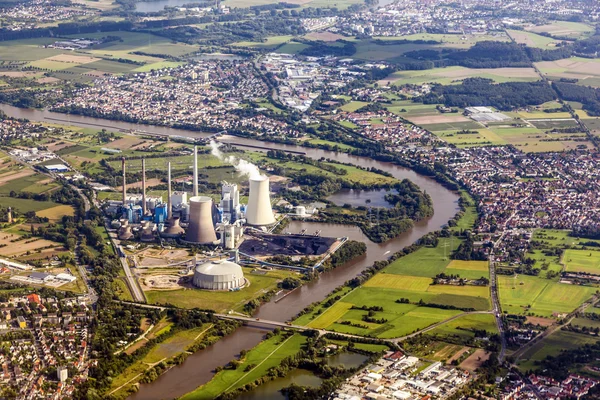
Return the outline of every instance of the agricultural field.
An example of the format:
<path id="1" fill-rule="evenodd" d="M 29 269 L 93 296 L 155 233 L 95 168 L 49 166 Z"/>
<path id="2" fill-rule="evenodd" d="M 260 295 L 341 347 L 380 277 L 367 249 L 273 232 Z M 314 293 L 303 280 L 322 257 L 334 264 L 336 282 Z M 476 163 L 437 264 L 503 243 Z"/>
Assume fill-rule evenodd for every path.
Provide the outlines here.
<path id="1" fill-rule="evenodd" d="M 289 35 L 283 35 L 281 36 L 274 36 L 268 37 L 265 41 L 261 42 L 252 42 L 246 41 L 233 43 L 232 46 L 239 47 L 248 47 L 258 49 L 268 50 L 272 50 L 289 42 L 293 37 Z"/>
<path id="2" fill-rule="evenodd" d="M 296 320 L 295 324 L 304 324 L 311 327 L 365 336 L 384 338 L 400 337 L 422 329 L 463 313 L 460 309 L 473 308 L 477 310 L 490 310 L 489 287 L 473 286 L 432 285 L 434 276 L 442 272 L 449 274 L 458 274 L 462 277 L 476 279 L 489 276 L 488 262 L 466 261 L 451 261 L 448 256 L 460 245 L 460 238 L 439 238 L 438 247 L 423 247 L 412 253 L 398 259 L 370 279 L 362 286 L 353 290 L 346 289 L 337 294 L 341 298 L 329 307 L 314 310 Z M 477 316 L 472 320 L 466 319 L 460 324 L 449 325 L 446 329 L 464 334 L 472 334 L 468 327 L 490 321 L 495 326 L 493 319 Z M 444 309 L 423 306 L 421 302 L 430 304 L 451 305 L 459 309 Z M 369 307 L 383 307 L 383 311 L 376 311 L 370 316 L 373 320 L 366 319 Z M 396 301 L 401 299 L 406 299 L 400 303 Z M 464 333 L 461 327 L 468 329 Z"/>
<path id="3" fill-rule="evenodd" d="M 563 257 L 563 262 L 566 266 L 565 270 L 571 272 L 582 272 L 596 275 L 600 275 L 600 251 L 594 250 L 593 248 L 588 250 L 575 250 L 571 249 L 565 250 Z"/>
<path id="4" fill-rule="evenodd" d="M 600 87 L 600 59 L 591 59 L 576 57 L 554 61 L 544 61 L 535 63 L 536 67 L 550 80 L 559 80 L 560 78 L 577 79 L 579 84 L 589 86 Z"/>
<path id="5" fill-rule="evenodd" d="M 563 350 L 570 350 L 578 348 L 586 344 L 592 344 L 598 341 L 597 337 L 590 336 L 567 331 L 558 330 L 535 344 L 524 353 L 518 364 L 519 370 L 524 371 L 535 368 L 535 362 L 543 360 L 547 356 L 556 356 Z"/>
<path id="6" fill-rule="evenodd" d="M 444 324 L 426 333 L 429 335 L 448 336 L 455 336 L 467 338 L 473 338 L 475 335 L 474 330 L 484 330 L 490 334 L 494 334 L 498 332 L 494 315 L 490 313 L 491 314 L 475 314 L 465 315 Z"/>
<path id="7" fill-rule="evenodd" d="M 100 76 L 127 73 L 135 70 L 136 72 L 175 66 L 181 64 L 168 61 L 158 56 L 147 56 L 132 53 L 141 52 L 157 55 L 180 57 L 196 51 L 195 47 L 181 43 L 174 43 L 166 38 L 146 33 L 119 31 L 115 32 L 86 33 L 84 37 L 93 39 L 109 36 L 119 36 L 122 40 L 103 43 L 90 48 L 73 51 L 43 47 L 53 43 L 57 40 L 48 38 L 13 40 L 0 43 L 0 60 L 19 64 L 23 67 L 30 67 L 39 70 L 39 75 L 26 76 L 34 79 L 41 78 L 44 72 L 48 72 L 49 76 L 39 83 L 55 84 L 62 80 L 77 82 L 88 82 Z M 8 72 L 13 74 L 23 72 L 12 69 Z M 146 64 L 140 65 L 121 60 L 126 60 Z M 80 38 L 81 34 L 67 36 L 74 38 Z M 8 73 L 3 71 L 0 64 L 0 74 Z"/>
<path id="8" fill-rule="evenodd" d="M 182 308 L 191 308 L 212 309 L 218 312 L 222 312 L 231 310 L 242 311 L 244 304 L 266 292 L 277 287 L 277 283 L 287 277 L 296 276 L 297 274 L 285 271 L 270 271 L 264 275 L 252 274 L 252 268 L 244 268 L 244 277 L 250 281 L 250 286 L 235 292 L 217 292 L 187 288 L 176 290 L 149 290 L 145 292 L 148 302 L 152 304 L 162 304 L 169 303 Z"/>
<path id="9" fill-rule="evenodd" d="M 546 33 L 552 36 L 563 38 L 565 37 L 575 39 L 586 37 L 594 33 L 594 27 L 584 23 L 563 21 L 554 21 L 551 23 L 543 25 L 530 26 L 525 28 L 527 31 L 537 33 Z"/>
<path id="10" fill-rule="evenodd" d="M 537 34 L 533 32 L 518 30 L 507 30 L 508 34 L 514 39 L 516 43 L 522 44 L 531 47 L 543 49 L 551 49 L 561 42 L 561 40 L 558 40 Z"/>
<path id="11" fill-rule="evenodd" d="M 183 400 L 207 400 L 212 399 L 216 396 L 236 389 L 254 381 L 259 378 L 267 374 L 270 368 L 278 366 L 284 358 L 289 357 L 299 352 L 306 341 L 306 337 L 296 333 L 289 337 L 284 339 L 281 335 L 276 335 L 262 342 L 248 352 L 240 361 L 240 366 L 235 369 L 226 369 L 216 374 L 211 381 L 192 392 L 182 397 Z M 249 365 L 255 366 L 248 371 L 246 370 Z"/>
<path id="12" fill-rule="evenodd" d="M 476 77 L 487 78 L 499 83 L 512 81 L 529 82 L 538 81 L 539 77 L 533 68 L 501 68 L 479 69 L 469 68 L 457 66 L 437 68 L 428 70 L 412 71 L 398 71 L 383 79 L 378 82 L 381 85 L 395 85 L 414 84 L 437 83 L 445 85 L 456 84 L 461 83 L 464 79 Z"/>
<path id="13" fill-rule="evenodd" d="M 587 117 L 587 112 L 585 116 L 583 116 L 582 120 L 591 133 L 597 136 L 600 136 L 600 118 L 584 118 Z"/>
<path id="14" fill-rule="evenodd" d="M 597 289 L 593 287 L 570 285 L 539 277 L 523 275 L 512 276 L 498 275 L 499 296 L 503 311 L 520 315 L 532 315 L 544 317 L 554 317 L 571 312 L 595 293 Z"/>

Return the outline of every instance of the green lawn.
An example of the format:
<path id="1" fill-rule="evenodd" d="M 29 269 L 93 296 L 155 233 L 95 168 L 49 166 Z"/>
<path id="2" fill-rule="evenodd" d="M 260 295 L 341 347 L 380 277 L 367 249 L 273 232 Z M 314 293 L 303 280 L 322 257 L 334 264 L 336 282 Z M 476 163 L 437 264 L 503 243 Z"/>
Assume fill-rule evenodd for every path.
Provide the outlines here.
<path id="1" fill-rule="evenodd" d="M 392 263 L 384 269 L 385 273 L 404 275 L 428 277 L 432 277 L 442 272 L 450 261 L 450 256 L 453 251 L 457 249 L 460 244 L 461 240 L 452 236 L 451 238 L 440 238 L 439 243 L 437 247 L 423 247 L 412 253 L 400 258 Z"/>
<path id="2" fill-rule="evenodd" d="M 577 250 L 569 249 L 564 251 L 563 260 L 566 266 L 566 271 L 590 273 L 596 275 L 600 274 L 600 251 L 594 250 L 593 248 L 589 250 Z"/>
<path id="3" fill-rule="evenodd" d="M 218 395 L 231 391 L 250 383 L 267 374 L 270 368 L 278 366 L 283 359 L 298 353 L 306 342 L 306 337 L 295 334 L 287 339 L 282 340 L 281 335 L 277 335 L 269 339 L 262 342 L 247 353 L 238 368 L 234 370 L 228 369 L 218 373 L 211 381 L 192 392 L 182 397 L 183 400 L 206 400 L 213 399 Z M 256 366 L 249 371 L 245 371 L 246 367 L 252 364 Z"/>
<path id="4" fill-rule="evenodd" d="M 212 291 L 193 289 L 165 290 L 155 290 L 147 291 L 146 295 L 150 304 L 159 304 L 170 303 L 179 307 L 186 308 L 192 308 L 197 307 L 203 309 L 212 309 L 219 312 L 235 309 L 241 311 L 244 304 L 269 290 L 277 287 L 277 283 L 286 277 L 298 275 L 292 272 L 273 270 L 264 275 L 251 274 L 252 268 L 244 268 L 244 275 L 250 282 L 250 286 L 235 292 Z"/>
<path id="5" fill-rule="evenodd" d="M 40 211 L 48 209 L 54 207 L 61 205 L 51 201 L 37 201 L 29 199 L 24 199 L 0 196 L 0 206 L 7 207 L 11 207 L 23 213 L 30 211 Z"/>
<path id="6" fill-rule="evenodd" d="M 522 275 L 516 277 L 499 275 L 498 280 L 500 300 L 503 310 L 511 313 L 525 315 L 530 313 L 545 317 L 552 317 L 554 313 L 567 313 L 573 310 L 589 298 L 595 293 L 596 289 L 592 287 L 564 284 L 539 277 Z"/>

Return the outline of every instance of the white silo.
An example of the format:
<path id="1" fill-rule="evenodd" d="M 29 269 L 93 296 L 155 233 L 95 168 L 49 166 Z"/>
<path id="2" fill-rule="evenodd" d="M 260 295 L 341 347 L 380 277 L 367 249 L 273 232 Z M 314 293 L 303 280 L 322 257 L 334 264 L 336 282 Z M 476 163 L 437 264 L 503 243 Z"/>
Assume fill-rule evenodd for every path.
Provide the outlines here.
<path id="1" fill-rule="evenodd" d="M 246 211 L 246 220 L 247 224 L 257 226 L 264 226 L 274 224 L 275 220 L 271 205 L 269 183 L 268 177 L 264 176 L 259 176 L 261 177 L 250 178 L 249 183 L 250 190 L 247 210 Z"/>
<path id="2" fill-rule="evenodd" d="M 235 247 L 235 226 L 231 224 L 223 226 L 222 239 L 222 246 L 226 249 L 234 249 Z"/>
<path id="3" fill-rule="evenodd" d="M 206 196 L 194 196 L 189 199 L 189 223 L 186 236 L 186 241 L 201 244 L 211 244 L 217 240 L 212 213 L 213 203 L 211 198 Z"/>

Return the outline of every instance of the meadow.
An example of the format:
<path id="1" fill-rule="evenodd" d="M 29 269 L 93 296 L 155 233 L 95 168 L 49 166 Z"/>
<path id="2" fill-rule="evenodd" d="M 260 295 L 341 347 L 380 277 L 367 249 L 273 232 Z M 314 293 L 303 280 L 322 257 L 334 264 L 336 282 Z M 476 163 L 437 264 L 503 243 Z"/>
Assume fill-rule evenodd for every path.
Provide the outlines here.
<path id="1" fill-rule="evenodd" d="M 414 84 L 437 83 L 445 85 L 458 84 L 467 78 L 479 77 L 493 80 L 498 83 L 513 81 L 527 82 L 538 81 L 539 77 L 533 68 L 500 68 L 478 69 L 455 66 L 442 68 L 434 68 L 429 70 L 407 71 L 398 71 L 379 81 L 379 85 L 395 85 Z"/>
<path id="2" fill-rule="evenodd" d="M 465 315 L 444 324 L 428 332 L 426 334 L 445 336 L 456 336 L 468 339 L 475 336 L 474 330 L 484 330 L 492 334 L 498 332 L 494 314 L 471 314 L 469 315 Z"/>
<path id="3" fill-rule="evenodd" d="M 584 286 L 579 286 L 559 283 L 555 281 L 535 276 L 519 275 L 516 278 L 512 276 L 498 275 L 499 294 L 502 310 L 513 314 L 524 315 L 532 314 L 536 316 L 549 317 L 556 317 L 557 315 L 569 313 L 592 296 L 595 292 L 596 288 Z"/>
<path id="4" fill-rule="evenodd" d="M 213 399 L 219 395 L 236 389 L 254 381 L 259 378 L 267 374 L 270 368 L 278 366 L 284 358 L 292 356 L 300 351 L 306 342 L 306 337 L 299 334 L 295 334 L 284 340 L 281 335 L 276 335 L 262 342 L 248 352 L 240 361 L 240 366 L 235 369 L 226 369 L 218 373 L 206 384 L 198 388 L 194 391 L 182 397 L 183 400 L 206 400 Z M 255 366 L 248 371 L 245 369 L 251 365 Z"/>
<path id="5" fill-rule="evenodd" d="M 231 310 L 242 311 L 244 304 L 266 292 L 277 287 L 277 283 L 286 277 L 294 276 L 298 274 L 285 271 L 270 271 L 264 275 L 252 274 L 252 268 L 244 268 L 244 277 L 250 281 L 250 286 L 235 292 L 219 292 L 190 289 L 168 290 L 150 290 L 145 292 L 148 302 L 152 304 L 162 304 L 169 303 L 181 308 L 193 308 L 210 309 L 220 312 Z"/>
<path id="6" fill-rule="evenodd" d="M 600 87 L 600 60 L 596 59 L 590 59 L 578 57 L 573 57 L 554 61 L 545 61 L 535 63 L 536 68 L 542 72 L 549 80 L 559 80 L 560 78 L 577 79 L 579 84 L 589 86 Z"/>
<path id="7" fill-rule="evenodd" d="M 524 371 L 535 368 L 535 362 L 540 361 L 549 356 L 556 356 L 562 351 L 575 349 L 589 343 L 589 344 L 596 343 L 599 338 L 591 336 L 566 331 L 558 330 L 535 344 L 524 353 L 518 364 L 519 370 Z"/>
<path id="8" fill-rule="evenodd" d="M 555 39 L 540 35 L 533 32 L 521 30 L 507 30 L 507 33 L 514 39 L 516 43 L 523 44 L 529 47 L 544 49 L 550 49 L 556 46 L 556 44 L 560 42 Z"/>
<path id="9" fill-rule="evenodd" d="M 594 33 L 594 27 L 584 23 L 579 22 L 559 21 L 553 21 L 552 23 L 526 27 L 526 31 L 537 33 L 547 33 L 553 36 L 560 37 L 560 38 L 567 37 L 575 39 L 588 36 Z"/>
<path id="10" fill-rule="evenodd" d="M 593 249 L 585 250 L 579 250 L 569 249 L 564 251 L 563 262 L 566 267 L 566 271 L 573 272 L 579 272 L 588 273 L 596 275 L 600 275 L 600 252 Z"/>

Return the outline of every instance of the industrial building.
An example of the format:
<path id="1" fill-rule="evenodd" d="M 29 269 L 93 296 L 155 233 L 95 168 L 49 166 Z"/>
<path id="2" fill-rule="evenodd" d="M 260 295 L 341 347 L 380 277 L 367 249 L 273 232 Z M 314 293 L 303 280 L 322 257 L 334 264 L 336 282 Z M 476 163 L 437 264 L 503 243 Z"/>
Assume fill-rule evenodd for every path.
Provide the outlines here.
<path id="1" fill-rule="evenodd" d="M 164 204 L 162 197 L 152 197 L 146 195 L 146 159 L 141 159 L 142 175 L 142 194 L 127 194 L 126 160 L 122 157 L 122 195 L 120 201 L 108 201 L 105 206 L 105 213 L 116 216 L 112 223 L 112 227 L 118 230 L 118 239 L 123 240 L 138 240 L 149 243 L 161 238 L 166 239 L 180 240 L 185 243 L 204 245 L 220 245 L 226 249 L 235 249 L 241 241 L 246 225 L 261 229 L 273 225 L 276 221 L 271 205 L 269 178 L 265 176 L 254 176 L 249 179 L 249 198 L 247 206 L 240 203 L 240 191 L 237 184 L 222 182 L 220 202 L 214 202 L 210 197 L 198 195 L 198 153 L 195 145 L 193 155 L 193 191 L 191 197 L 184 191 L 172 192 L 171 162 L 167 162 L 167 198 Z"/>
<path id="2" fill-rule="evenodd" d="M 242 269 L 239 265 L 234 262 L 223 260 L 216 260 L 202 263 L 195 267 L 193 278 L 193 285 L 198 288 L 212 290 L 235 290 L 245 286 L 245 280 Z"/>

